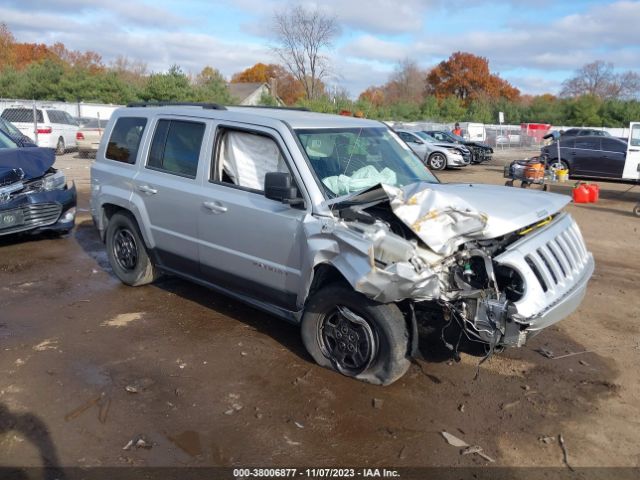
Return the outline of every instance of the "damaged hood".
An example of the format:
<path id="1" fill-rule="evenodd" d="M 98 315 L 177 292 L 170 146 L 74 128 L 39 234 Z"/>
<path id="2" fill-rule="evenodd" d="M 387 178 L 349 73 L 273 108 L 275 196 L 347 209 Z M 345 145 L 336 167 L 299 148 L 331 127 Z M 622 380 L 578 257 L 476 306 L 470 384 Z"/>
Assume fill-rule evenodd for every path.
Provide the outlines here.
<path id="1" fill-rule="evenodd" d="M 43 176 L 51 167 L 55 161 L 55 154 L 53 149 L 36 147 L 28 148 L 16 148 L 0 149 L 0 185 L 7 183 L 11 183 L 11 179 L 17 176 L 21 176 L 23 180 L 29 180 Z"/>
<path id="2" fill-rule="evenodd" d="M 449 256 L 457 246 L 472 239 L 492 239 L 512 232 L 537 222 L 561 210 L 571 200 L 566 196 L 537 191 L 482 184 L 440 184 L 416 183 L 400 188 L 385 185 L 381 185 L 349 197 L 338 204 L 353 205 L 360 203 L 364 208 L 384 202 L 388 202 L 394 214 L 418 236 L 427 246 L 437 253 Z"/>

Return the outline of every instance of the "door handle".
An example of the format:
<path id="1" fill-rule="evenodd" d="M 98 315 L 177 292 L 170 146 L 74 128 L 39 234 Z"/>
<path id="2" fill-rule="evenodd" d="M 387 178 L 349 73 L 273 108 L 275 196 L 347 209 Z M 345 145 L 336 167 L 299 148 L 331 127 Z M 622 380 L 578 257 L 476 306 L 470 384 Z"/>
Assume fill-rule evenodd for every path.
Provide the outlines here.
<path id="1" fill-rule="evenodd" d="M 153 194 L 157 194 L 158 192 L 158 190 L 153 188 L 146 185 L 138 185 L 137 187 L 139 191 L 143 192 L 150 195 Z"/>
<path id="2" fill-rule="evenodd" d="M 207 209 L 213 213 L 219 214 L 220 213 L 224 213 L 227 211 L 227 207 L 220 202 L 203 202 L 203 206 Z"/>

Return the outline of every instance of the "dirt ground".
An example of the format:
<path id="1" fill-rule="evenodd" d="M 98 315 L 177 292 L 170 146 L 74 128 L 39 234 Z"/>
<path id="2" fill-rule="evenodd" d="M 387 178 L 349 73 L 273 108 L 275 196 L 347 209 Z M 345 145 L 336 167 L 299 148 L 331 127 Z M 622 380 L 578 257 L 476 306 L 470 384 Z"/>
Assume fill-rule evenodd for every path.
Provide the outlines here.
<path id="1" fill-rule="evenodd" d="M 90 220 L 88 209 L 90 160 L 82 160 L 74 153 L 60 157 L 57 163 L 78 186 L 80 210 L 76 229 L 66 238 L 42 237 L 0 240 L 0 465 L 125 466 L 471 466 L 488 464 L 477 455 L 460 456 L 460 449 L 447 444 L 439 432 L 448 431 L 472 445 L 478 445 L 501 466 L 564 466 L 558 435 L 562 433 L 571 466 L 640 466 L 640 257 L 638 253 L 640 220 L 630 213 L 640 198 L 640 187 L 603 184 L 599 204 L 569 206 L 596 258 L 596 270 L 580 310 L 535 338 L 525 348 L 508 350 L 481 365 L 479 377 L 474 380 L 479 357 L 465 354 L 457 364 L 436 344 L 420 345 L 426 359 L 416 361 L 403 379 L 386 388 L 356 382 L 316 366 L 305 351 L 296 328 L 242 304 L 185 281 L 170 278 L 148 287 L 133 288 L 122 285 L 110 271 L 103 247 Z M 492 163 L 439 174 L 444 180 L 503 184 L 502 163 L 526 154 L 518 151 L 500 152 Z M 123 449 L 124 445 L 141 434 L 151 448 Z M 564 358 L 550 359 L 535 351 L 542 347 Z M 569 195 L 570 187 L 553 187 L 553 191 Z"/>

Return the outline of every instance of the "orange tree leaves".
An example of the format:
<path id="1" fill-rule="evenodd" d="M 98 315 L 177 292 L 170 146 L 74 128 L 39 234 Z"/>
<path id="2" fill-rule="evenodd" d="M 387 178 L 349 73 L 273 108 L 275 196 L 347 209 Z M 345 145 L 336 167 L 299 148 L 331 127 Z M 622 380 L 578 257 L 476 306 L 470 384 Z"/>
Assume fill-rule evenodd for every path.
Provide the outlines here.
<path id="1" fill-rule="evenodd" d="M 489 69 L 489 63 L 486 58 L 463 52 L 455 52 L 447 60 L 442 62 L 432 69 L 427 76 L 427 93 L 432 94 L 439 98 L 445 98 L 449 96 L 454 96 L 467 103 L 472 100 L 483 98 L 494 99 L 503 98 L 509 100 L 515 100 L 519 95 L 519 90 L 497 75 L 491 73 Z"/>

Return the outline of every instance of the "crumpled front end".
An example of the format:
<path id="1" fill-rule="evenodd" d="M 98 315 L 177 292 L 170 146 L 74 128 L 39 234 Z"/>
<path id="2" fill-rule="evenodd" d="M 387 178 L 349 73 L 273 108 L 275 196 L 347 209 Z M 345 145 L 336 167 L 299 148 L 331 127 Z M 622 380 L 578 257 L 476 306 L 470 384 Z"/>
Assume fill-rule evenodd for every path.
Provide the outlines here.
<path id="1" fill-rule="evenodd" d="M 557 213 L 568 200 L 559 196 L 537 196 L 519 192 L 506 199 L 499 198 L 505 191 L 500 187 L 468 185 L 433 185 L 415 184 L 400 189 L 384 186 L 364 192 L 338 208 L 339 217 L 308 223 L 307 236 L 312 256 L 309 260 L 310 269 L 321 263 L 329 263 L 339 270 L 354 289 L 377 301 L 385 303 L 408 300 L 418 306 L 427 301 L 436 302 L 443 309 L 447 322 L 455 321 L 469 338 L 495 346 L 522 346 L 531 335 L 569 315 L 579 306 L 594 268 L 593 258 L 586 248 L 578 227 L 568 213 Z M 487 206 L 497 203 L 493 214 L 489 208 L 478 210 L 477 205 Z M 532 201 L 529 209 L 522 208 Z"/>

